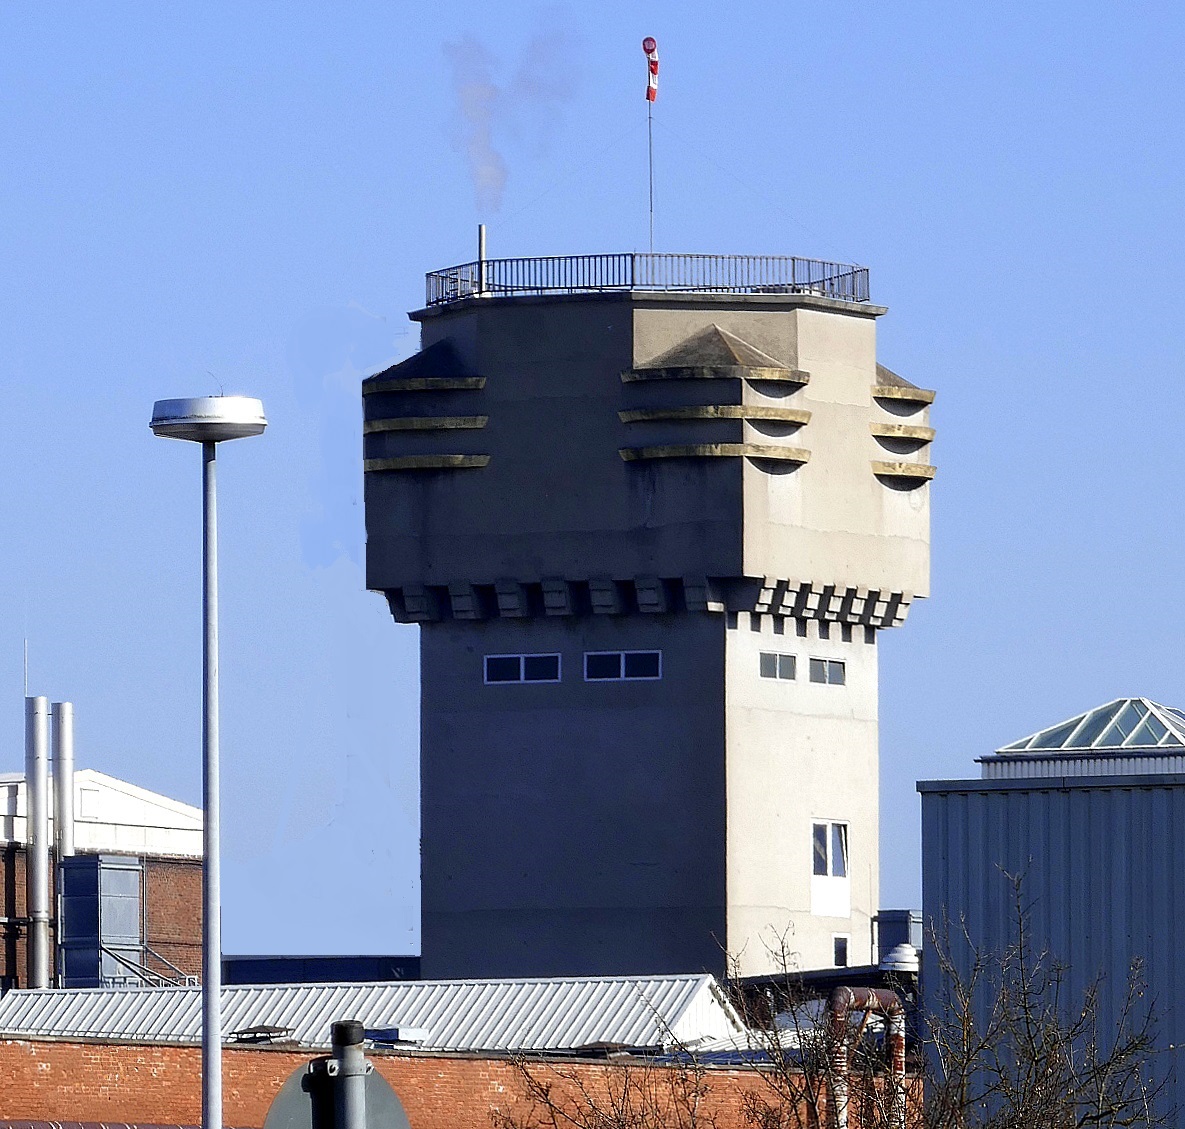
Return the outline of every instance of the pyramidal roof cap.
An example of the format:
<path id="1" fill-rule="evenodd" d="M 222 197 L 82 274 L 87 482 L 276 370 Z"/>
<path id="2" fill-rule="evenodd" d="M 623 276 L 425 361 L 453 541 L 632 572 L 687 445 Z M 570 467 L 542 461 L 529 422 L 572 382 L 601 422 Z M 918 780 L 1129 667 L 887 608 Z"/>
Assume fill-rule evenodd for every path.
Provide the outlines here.
<path id="1" fill-rule="evenodd" d="M 647 368 L 703 367 L 742 367 L 787 369 L 787 365 L 730 332 L 713 324 L 682 341 L 648 364 Z"/>
<path id="2" fill-rule="evenodd" d="M 876 366 L 877 385 L 912 389 L 918 389 L 919 387 L 882 364 L 878 362 Z"/>
<path id="3" fill-rule="evenodd" d="M 1117 699 L 1003 747 L 996 752 L 1003 755 L 1030 753 L 1148 749 L 1185 749 L 1185 712 L 1159 704 L 1143 697 Z"/>

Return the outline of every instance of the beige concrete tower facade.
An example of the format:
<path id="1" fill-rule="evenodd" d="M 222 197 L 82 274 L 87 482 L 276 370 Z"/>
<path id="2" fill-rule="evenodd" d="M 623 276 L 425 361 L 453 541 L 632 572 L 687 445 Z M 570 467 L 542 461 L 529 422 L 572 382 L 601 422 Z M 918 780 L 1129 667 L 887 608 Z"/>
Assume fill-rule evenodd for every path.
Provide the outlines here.
<path id="1" fill-rule="evenodd" d="M 572 260 L 497 260 L 430 275 L 430 305 L 412 315 L 422 326 L 421 352 L 364 383 L 368 587 L 385 593 L 397 621 L 421 625 L 423 961 L 426 977 L 722 970 L 730 953 L 748 974 L 773 969 L 784 950 L 803 968 L 870 960 L 870 917 L 877 911 L 877 632 L 903 622 L 911 601 L 929 590 L 929 405 L 934 397 L 876 363 L 875 320 L 886 311 L 867 302 L 865 271 L 830 263 L 671 256 L 599 256 Z"/>

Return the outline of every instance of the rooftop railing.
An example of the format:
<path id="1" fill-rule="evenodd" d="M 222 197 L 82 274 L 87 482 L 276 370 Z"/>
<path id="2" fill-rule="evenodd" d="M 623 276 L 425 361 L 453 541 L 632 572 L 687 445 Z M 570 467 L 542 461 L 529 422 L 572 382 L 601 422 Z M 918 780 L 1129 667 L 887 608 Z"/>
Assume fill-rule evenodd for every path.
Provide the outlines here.
<path id="1" fill-rule="evenodd" d="M 426 277 L 426 301 L 431 306 L 477 296 L 527 295 L 631 290 L 747 294 L 810 294 L 850 302 L 869 301 L 868 269 L 860 266 L 786 256 L 765 256 L 621 253 L 613 254 L 479 260 L 430 272 Z"/>

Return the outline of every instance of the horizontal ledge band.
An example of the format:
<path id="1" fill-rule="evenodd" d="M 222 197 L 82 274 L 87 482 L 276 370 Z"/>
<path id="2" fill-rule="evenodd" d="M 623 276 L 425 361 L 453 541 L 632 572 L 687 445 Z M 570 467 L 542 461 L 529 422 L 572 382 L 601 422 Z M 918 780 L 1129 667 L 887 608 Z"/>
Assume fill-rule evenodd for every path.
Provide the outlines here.
<path id="1" fill-rule="evenodd" d="M 910 593 L 878 590 L 773 577 L 668 577 L 646 576 L 617 577 L 570 577 L 465 578 L 445 583 L 408 583 L 382 587 L 398 622 L 440 622 L 445 620 L 540 619 L 555 617 L 628 616 L 677 612 L 720 614 L 728 612 L 756 614 L 863 626 L 878 630 L 903 624 L 915 595 Z"/>
<path id="2" fill-rule="evenodd" d="M 490 456 L 485 454 L 472 455 L 454 454 L 444 455 L 414 455 L 364 460 L 364 473 L 371 473 L 389 471 L 475 468 L 487 466 L 490 461 Z"/>
<path id="3" fill-rule="evenodd" d="M 894 423 L 874 423 L 870 424 L 871 434 L 876 437 L 919 441 L 921 443 L 927 443 L 933 440 L 936 433 L 934 429 L 929 427 Z"/>
<path id="4" fill-rule="evenodd" d="M 363 383 L 362 390 L 363 396 L 386 392 L 411 391 L 448 391 L 479 390 L 485 387 L 486 377 L 424 377 L 422 378 L 395 378 Z"/>
<path id="5" fill-rule="evenodd" d="M 625 423 L 671 420 L 734 419 L 760 419 L 805 425 L 811 419 L 811 411 L 803 409 L 770 407 L 752 405 L 705 405 L 668 408 L 624 410 L 618 412 L 620 420 Z"/>
<path id="6" fill-rule="evenodd" d="M 936 467 L 932 465 L 897 461 L 893 462 L 873 461 L 871 465 L 873 472 L 878 476 L 924 480 L 932 479 L 936 472 Z"/>
<path id="7" fill-rule="evenodd" d="M 877 398 L 897 400 L 921 404 L 930 404 L 935 400 L 936 392 L 916 387 L 905 387 L 893 385 L 875 385 L 872 389 L 872 395 Z"/>
<path id="8" fill-rule="evenodd" d="M 803 385 L 809 382 L 810 374 L 806 371 L 772 367 L 733 366 L 687 366 L 634 369 L 623 371 L 620 376 L 623 383 L 658 380 L 716 379 L 742 379 Z"/>
<path id="9" fill-rule="evenodd" d="M 747 443 L 706 443 L 685 445 L 669 445 L 618 449 L 621 457 L 626 462 L 670 458 L 699 457 L 747 457 L 803 464 L 809 461 L 810 452 L 804 449 L 788 447 Z"/>
<path id="10" fill-rule="evenodd" d="M 363 435 L 396 431 L 424 431 L 484 428 L 489 420 L 487 415 L 474 416 L 418 417 L 402 417 L 371 420 L 364 422 Z"/>

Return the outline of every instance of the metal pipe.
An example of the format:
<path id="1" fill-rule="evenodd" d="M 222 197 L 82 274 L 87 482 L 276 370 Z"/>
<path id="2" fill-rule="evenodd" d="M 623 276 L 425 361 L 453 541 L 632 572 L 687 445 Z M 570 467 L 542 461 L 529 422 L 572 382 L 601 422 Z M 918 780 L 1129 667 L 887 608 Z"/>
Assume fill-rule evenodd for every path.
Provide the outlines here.
<path id="1" fill-rule="evenodd" d="M 828 1030 L 831 1047 L 831 1083 L 836 1129 L 848 1129 L 849 1075 L 847 1027 L 850 1011 L 857 1010 L 882 1014 L 887 1019 L 887 1037 L 890 1059 L 888 1124 L 894 1129 L 904 1129 L 906 1109 L 905 1078 L 905 1017 L 903 1004 L 896 992 L 884 989 L 838 987 L 833 992 L 827 1003 Z"/>
<path id="2" fill-rule="evenodd" d="M 478 224 L 478 294 L 485 294 L 487 282 L 486 273 L 486 224 Z"/>
<path id="3" fill-rule="evenodd" d="M 366 1129 L 366 1100 L 365 1079 L 371 1068 L 363 1052 L 364 1027 L 359 1020 L 347 1020 L 333 1023 L 331 1029 L 332 1052 L 336 1070 L 336 1083 L 334 1093 L 335 1115 L 335 1129 Z"/>
<path id="4" fill-rule="evenodd" d="M 74 722 L 73 705 L 69 701 L 52 704 L 52 744 L 54 799 L 54 838 L 58 862 L 75 854 L 74 828 Z"/>
<path id="5" fill-rule="evenodd" d="M 220 999 L 221 989 L 219 761 L 218 623 L 216 464 L 216 442 L 202 442 L 203 459 L 203 821 L 202 990 L 202 1129 L 222 1129 L 222 1080 Z"/>
<path id="6" fill-rule="evenodd" d="M 32 988 L 49 988 L 49 862 L 48 701 L 44 696 L 26 697 L 26 743 L 25 758 L 27 846 L 27 900 L 30 922 L 28 942 L 28 985 Z"/>
<path id="7" fill-rule="evenodd" d="M 55 984 L 59 987 L 65 986 L 65 975 L 63 939 L 65 926 L 63 893 L 64 859 L 74 856 L 74 719 L 72 702 L 58 702 L 51 705 L 52 772 L 54 844 L 56 859 L 56 889 L 55 910 L 56 926 L 53 967 Z"/>

